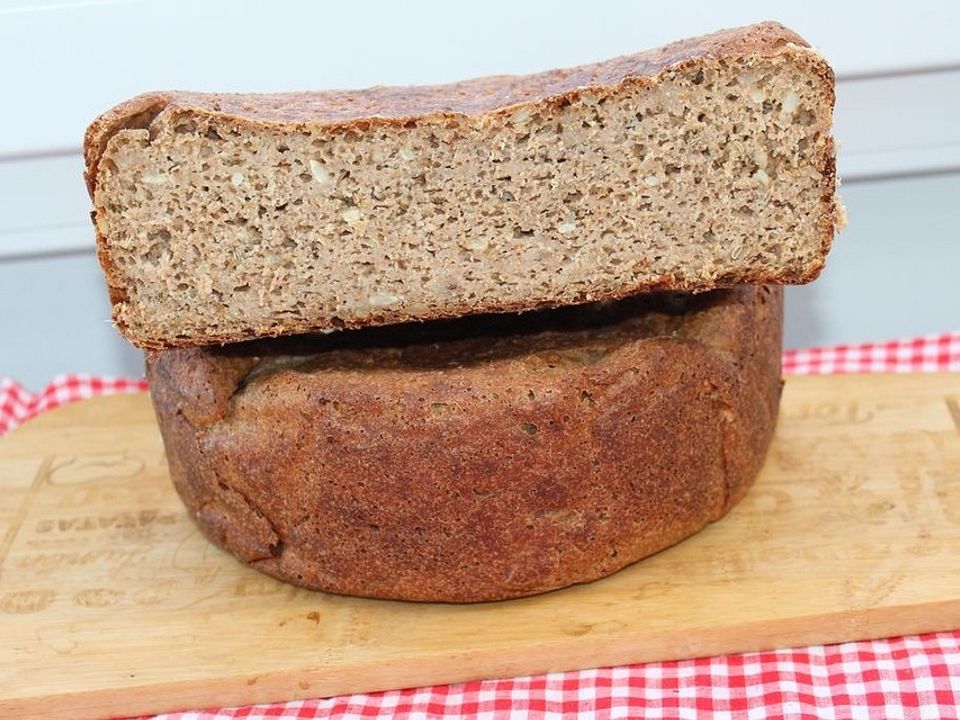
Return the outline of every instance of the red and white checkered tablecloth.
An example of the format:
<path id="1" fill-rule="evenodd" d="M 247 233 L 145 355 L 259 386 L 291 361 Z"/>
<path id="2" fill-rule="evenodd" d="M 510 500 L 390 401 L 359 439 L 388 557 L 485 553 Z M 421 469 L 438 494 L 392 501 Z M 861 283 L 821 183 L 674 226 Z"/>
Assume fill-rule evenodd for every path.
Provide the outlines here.
<path id="1" fill-rule="evenodd" d="M 960 629 L 948 632 L 871 641 L 586 670 L 265 705 L 173 713 L 157 717 L 165 720 L 300 719 L 328 718 L 338 720 L 459 718 L 544 720 L 565 717 L 602 718 L 713 718 L 734 720 L 767 718 L 814 719 L 838 718 L 890 720 L 960 719 Z M 786 351 L 783 358 L 786 375 L 843 373 L 960 371 L 960 331 L 902 341 Z M 58 377 L 38 394 L 31 394 L 9 379 L 0 379 L 0 435 L 42 411 L 76 400 L 102 394 L 147 390 L 145 381 L 69 375 Z"/>

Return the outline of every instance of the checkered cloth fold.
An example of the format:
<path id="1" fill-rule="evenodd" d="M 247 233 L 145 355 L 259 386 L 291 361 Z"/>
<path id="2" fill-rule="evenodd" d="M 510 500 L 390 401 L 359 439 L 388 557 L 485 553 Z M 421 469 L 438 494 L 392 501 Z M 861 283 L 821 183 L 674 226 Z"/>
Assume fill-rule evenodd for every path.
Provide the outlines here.
<path id="1" fill-rule="evenodd" d="M 80 374 L 59 375 L 38 393 L 30 393 L 10 378 L 0 377 L 0 436 L 41 412 L 75 401 L 101 395 L 147 391 L 147 384 L 145 380 L 102 377 Z"/>
<path id="2" fill-rule="evenodd" d="M 840 718 L 879 720 L 960 719 L 960 628 L 956 631 L 862 642 L 577 671 L 255 706 L 174 713 L 156 717 L 165 720 L 298 720 L 319 718 L 341 720 L 461 718 L 542 720 L 561 717 L 606 718 L 701 718 L 748 720 L 763 718 L 815 719 Z M 785 375 L 845 373 L 960 371 L 960 331 L 902 341 L 786 351 L 783 357 Z M 79 399 L 104 394 L 147 390 L 145 381 L 68 375 L 57 378 L 39 393 L 31 394 L 10 379 L 0 379 L 0 435 L 42 411 Z"/>

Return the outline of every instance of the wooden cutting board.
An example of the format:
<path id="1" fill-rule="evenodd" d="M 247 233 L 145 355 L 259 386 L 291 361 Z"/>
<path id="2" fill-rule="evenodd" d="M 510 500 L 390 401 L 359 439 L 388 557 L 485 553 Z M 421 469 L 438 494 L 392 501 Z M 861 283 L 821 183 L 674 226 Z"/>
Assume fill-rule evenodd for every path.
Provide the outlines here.
<path id="1" fill-rule="evenodd" d="M 356 599 L 303 591 L 262 576 L 206 543 L 184 513 L 169 483 L 159 434 L 146 395 L 116 396 L 82 402 L 42 415 L 0 442 L 0 718 L 93 718 L 298 698 L 493 677 L 960 628 L 960 375 L 794 377 L 786 385 L 778 434 L 756 487 L 730 515 L 694 538 L 603 581 L 529 599 L 470 606 L 430 605 Z"/>

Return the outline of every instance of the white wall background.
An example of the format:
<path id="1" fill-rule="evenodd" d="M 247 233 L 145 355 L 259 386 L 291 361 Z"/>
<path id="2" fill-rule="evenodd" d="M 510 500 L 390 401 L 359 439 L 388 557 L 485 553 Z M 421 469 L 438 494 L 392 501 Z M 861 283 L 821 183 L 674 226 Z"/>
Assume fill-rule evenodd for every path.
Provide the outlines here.
<path id="1" fill-rule="evenodd" d="M 366 2 L 127 0 L 72 2 L 0 0 L 0 299 L 0 373 L 36 388 L 60 371 L 139 375 L 141 358 L 114 331 L 95 259 L 79 150 L 84 128 L 97 113 L 127 97 L 147 90 L 170 88 L 219 91 L 267 91 L 442 82 L 491 73 L 519 73 L 598 60 L 729 26 L 774 18 L 794 28 L 825 53 L 839 74 L 836 133 L 841 142 L 840 167 L 851 225 L 838 239 L 822 279 L 788 294 L 787 342 L 792 346 L 899 337 L 960 327 L 960 246 L 957 230 L 960 211 L 960 2 L 841 2 L 817 0 L 789 3 L 734 0 L 698 3 L 585 2 L 493 0 L 469 4 L 439 0 Z"/>

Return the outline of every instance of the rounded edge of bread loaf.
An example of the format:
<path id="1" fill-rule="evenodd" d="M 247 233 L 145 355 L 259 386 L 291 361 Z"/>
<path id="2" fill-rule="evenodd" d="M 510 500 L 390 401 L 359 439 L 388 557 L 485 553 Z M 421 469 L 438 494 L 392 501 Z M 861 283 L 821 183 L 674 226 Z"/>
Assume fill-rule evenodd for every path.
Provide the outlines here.
<path id="1" fill-rule="evenodd" d="M 682 337 L 644 337 L 631 342 L 597 362 L 530 384 L 493 364 L 481 363 L 468 370 L 437 370 L 400 377 L 363 370 L 315 374 L 289 369 L 251 376 L 257 357 L 199 348 L 148 353 L 148 377 L 175 487 L 206 537 L 247 564 L 279 579 L 312 589 L 359 596 L 422 601 L 473 602 L 522 597 L 601 578 L 691 536 L 725 514 L 746 493 L 760 469 L 775 426 L 780 393 L 782 291 L 778 286 L 717 291 L 704 308 L 684 317 Z"/>

